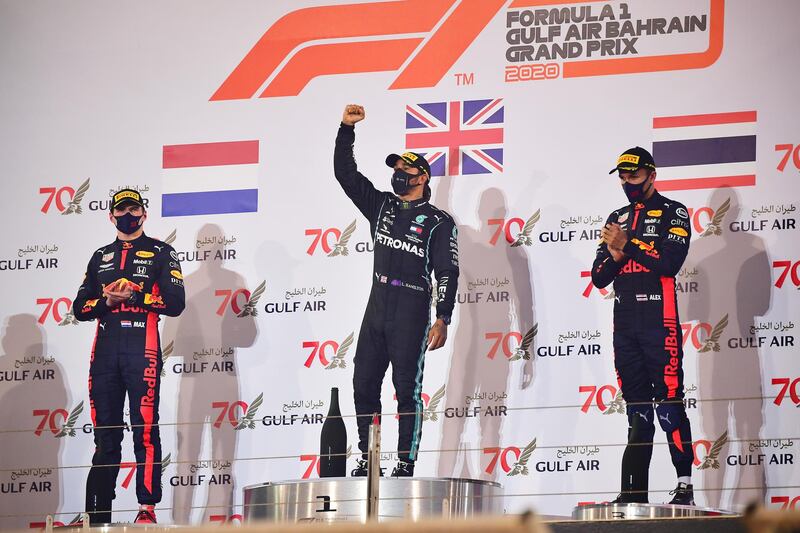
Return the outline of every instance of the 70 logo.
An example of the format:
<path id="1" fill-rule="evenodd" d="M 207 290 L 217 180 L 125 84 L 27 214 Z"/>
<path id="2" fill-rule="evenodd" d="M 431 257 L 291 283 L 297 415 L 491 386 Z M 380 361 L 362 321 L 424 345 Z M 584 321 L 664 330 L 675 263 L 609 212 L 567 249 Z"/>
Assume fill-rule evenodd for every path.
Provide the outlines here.
<path id="1" fill-rule="evenodd" d="M 308 462 L 308 466 L 302 476 L 302 479 L 310 479 L 315 471 L 318 478 L 320 474 L 320 463 L 319 456 L 315 454 L 304 454 L 300 456 L 300 462 Z"/>
<path id="2" fill-rule="evenodd" d="M 583 278 L 589 278 L 588 284 L 581 295 L 585 298 L 589 298 L 592 291 L 594 287 L 593 281 L 591 279 L 591 271 L 581 271 L 580 275 L 582 279 Z M 600 294 L 607 299 L 615 297 L 613 291 L 609 291 L 604 288 L 597 288 Z"/>
<path id="3" fill-rule="evenodd" d="M 692 344 L 696 349 L 700 349 L 704 344 L 706 339 L 711 336 L 712 330 L 712 324 L 701 322 L 694 325 L 690 322 L 685 323 L 681 323 L 681 327 L 683 335 L 683 345 L 685 346 L 690 339 Z"/>
<path id="4" fill-rule="evenodd" d="M 514 354 L 518 346 L 521 346 L 523 337 L 521 332 L 516 331 L 512 331 L 507 333 L 499 332 L 491 332 L 485 333 L 485 339 L 494 342 L 486 355 L 488 359 L 493 360 L 500 349 L 505 357 L 510 359 Z M 515 341 L 512 347 L 512 340 Z"/>
<path id="5" fill-rule="evenodd" d="M 79 416 L 83 411 L 83 402 L 81 401 L 77 405 L 70 413 L 66 409 L 60 408 L 54 410 L 46 409 L 36 409 L 31 412 L 34 417 L 42 417 L 34 433 L 37 437 L 41 436 L 47 426 L 52 434 L 58 438 L 69 436 L 75 436 L 75 431 L 74 426 Z"/>
<path id="6" fill-rule="evenodd" d="M 778 278 L 775 282 L 775 288 L 782 288 L 788 276 L 789 278 L 790 276 L 792 284 L 796 287 L 800 288 L 800 261 L 792 263 L 790 260 L 782 260 L 778 261 L 773 261 L 773 268 L 776 269 L 784 269 L 783 270 Z"/>
<path id="7" fill-rule="evenodd" d="M 798 392 L 798 386 L 800 383 L 800 378 L 790 379 L 792 378 L 772 378 L 771 383 L 774 385 L 779 385 L 780 389 L 777 395 L 773 401 L 774 404 L 780 406 L 783 402 L 788 392 L 790 399 L 795 405 L 800 407 L 800 395 Z"/>
<path id="8" fill-rule="evenodd" d="M 794 510 L 798 508 L 797 505 L 800 500 L 800 496 L 796 496 L 792 498 L 791 496 L 772 496 L 770 500 L 772 504 L 781 504 L 781 510 Z"/>
<path id="9" fill-rule="evenodd" d="M 589 386 L 579 386 L 579 393 L 589 393 L 581 408 L 582 413 L 587 413 L 594 404 L 601 412 L 606 413 L 618 412 L 625 413 L 625 406 L 620 406 L 621 398 L 620 392 L 614 385 L 606 385 L 599 387 L 595 385 Z M 611 400 L 607 404 L 604 398 Z"/>
<path id="10" fill-rule="evenodd" d="M 353 342 L 354 332 L 348 335 L 344 341 L 340 344 L 333 340 L 319 341 L 302 341 L 302 347 L 312 349 L 304 364 L 305 368 L 310 368 L 315 360 L 319 359 L 320 363 L 327 369 L 340 368 L 345 368 L 346 364 L 345 357 L 349 348 Z M 330 361 L 326 354 L 332 354 Z"/>
<path id="11" fill-rule="evenodd" d="M 338 228 L 329 228 L 325 229 L 319 228 L 305 229 L 305 235 L 315 237 L 306 251 L 307 255 L 313 255 L 318 245 L 320 245 L 325 254 L 330 254 L 333 250 L 335 245 L 341 237 L 342 233 Z"/>
<path id="12" fill-rule="evenodd" d="M 263 393 L 261 393 L 249 404 L 241 400 L 233 402 L 221 401 L 212 402 L 212 409 L 221 409 L 213 425 L 217 430 L 222 426 L 226 419 L 230 423 L 234 430 L 240 430 L 246 428 L 255 428 L 254 418 L 257 411 L 263 402 Z M 241 417 L 238 416 L 238 409 L 241 409 Z"/>
<path id="13" fill-rule="evenodd" d="M 216 312 L 217 316 L 223 316 L 229 307 L 236 317 L 258 316 L 256 307 L 260 298 L 265 291 L 266 282 L 262 281 L 252 293 L 246 288 L 230 289 L 219 289 L 215 290 L 215 296 L 222 297 L 222 301 Z M 241 296 L 244 297 L 242 302 Z"/>
<path id="14" fill-rule="evenodd" d="M 521 449 L 515 446 L 511 446 L 506 448 L 494 447 L 488 447 L 483 449 L 483 454 L 492 456 L 485 470 L 486 474 L 493 474 L 499 461 L 502 470 L 506 473 L 510 473 L 515 463 L 518 462 L 521 456 Z M 513 458 L 509 462 L 509 456 L 510 454 Z"/>
<path id="15" fill-rule="evenodd" d="M 306 252 L 309 256 L 314 254 L 319 244 L 325 254 L 330 257 L 349 254 L 347 247 L 349 240 L 356 228 L 356 222 L 354 219 L 342 232 L 337 228 L 314 228 L 305 230 L 305 235 L 315 237 Z"/>
<path id="16" fill-rule="evenodd" d="M 531 345 L 538 332 L 538 322 L 524 334 L 518 331 L 512 331 L 507 333 L 499 332 L 488 332 L 484 335 L 486 340 L 494 341 L 486 355 L 488 359 L 493 360 L 501 347 L 502 352 L 509 361 L 513 361 L 523 359 L 527 360 L 531 358 Z M 511 340 L 515 341 L 513 347 Z"/>
<path id="17" fill-rule="evenodd" d="M 800 143 L 796 145 L 790 144 L 779 144 L 775 145 L 775 151 L 784 151 L 786 152 L 776 168 L 780 173 L 784 171 L 791 157 L 795 168 L 800 170 Z"/>
<path id="18" fill-rule="evenodd" d="M 538 210 L 526 221 L 518 217 L 507 219 L 500 218 L 487 220 L 488 226 L 498 226 L 489 241 L 492 246 L 496 245 L 501 235 L 504 235 L 506 242 L 513 247 L 524 245 L 529 247 L 532 243 L 531 232 L 540 218 L 540 210 Z"/>
<path id="19" fill-rule="evenodd" d="M 515 234 L 521 232 L 525 224 L 524 220 L 518 217 L 507 219 L 488 219 L 488 226 L 497 226 L 489 241 L 492 246 L 496 245 L 501 235 L 504 235 L 505 239 L 508 244 L 514 243 L 516 239 Z"/>
<path id="20" fill-rule="evenodd" d="M 50 316 L 60 325 L 65 321 L 73 317 L 72 310 L 73 301 L 68 298 L 62 297 L 57 299 L 49 298 L 37 298 L 36 303 L 38 305 L 44 305 L 45 307 L 38 320 L 38 323 L 44 325 Z"/>
<path id="21" fill-rule="evenodd" d="M 90 180 L 89 178 L 78 187 L 77 191 L 73 188 L 68 186 L 64 187 L 41 187 L 38 193 L 48 196 L 40 210 L 43 213 L 48 213 L 53 203 L 58 211 L 62 214 L 66 214 L 75 213 L 80 214 L 82 211 L 80 204 L 84 195 L 89 190 Z"/>
<path id="22" fill-rule="evenodd" d="M 130 485 L 136 471 L 137 463 L 135 462 L 123 462 L 119 464 L 121 470 L 128 470 L 128 471 L 121 485 L 123 489 L 127 489 Z M 162 459 L 161 463 L 162 473 L 167 467 L 171 462 L 171 452 Z"/>
<path id="23" fill-rule="evenodd" d="M 302 347 L 312 349 L 304 364 L 305 368 L 310 368 L 315 360 L 318 359 L 323 366 L 327 367 L 331 362 L 326 355 L 330 349 L 330 355 L 335 356 L 339 349 L 339 343 L 332 340 L 327 340 L 323 342 L 317 341 L 303 341 Z"/>
<path id="24" fill-rule="evenodd" d="M 221 303 L 216 312 L 217 316 L 223 316 L 228 308 L 236 315 L 240 314 L 243 310 L 242 305 L 246 304 L 250 301 L 251 293 L 248 289 L 242 288 L 237 289 L 219 289 L 215 290 L 215 296 L 224 298 Z M 243 296 L 243 300 L 240 298 Z"/>

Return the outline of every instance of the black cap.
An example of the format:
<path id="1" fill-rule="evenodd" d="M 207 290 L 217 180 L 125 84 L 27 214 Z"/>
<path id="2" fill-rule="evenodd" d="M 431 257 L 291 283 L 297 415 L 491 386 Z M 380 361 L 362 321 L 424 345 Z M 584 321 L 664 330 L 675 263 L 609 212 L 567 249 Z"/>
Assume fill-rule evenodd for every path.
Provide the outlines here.
<path id="1" fill-rule="evenodd" d="M 110 210 L 112 211 L 123 204 L 130 203 L 144 207 L 144 203 L 140 193 L 138 191 L 131 189 L 125 188 L 119 190 L 112 196 L 112 200 L 110 203 Z"/>
<path id="2" fill-rule="evenodd" d="M 637 146 L 627 150 L 620 155 L 617 161 L 617 166 L 612 169 L 608 174 L 612 174 L 618 171 L 634 172 L 640 168 L 647 168 L 651 170 L 656 170 L 656 166 L 652 155 L 644 148 Z"/>
<path id="3" fill-rule="evenodd" d="M 406 163 L 419 169 L 424 172 L 431 178 L 431 173 L 430 166 L 426 159 L 420 154 L 412 152 L 406 152 L 401 155 L 393 154 L 388 155 L 385 161 L 387 166 L 393 168 L 395 164 L 399 159 L 403 159 Z"/>

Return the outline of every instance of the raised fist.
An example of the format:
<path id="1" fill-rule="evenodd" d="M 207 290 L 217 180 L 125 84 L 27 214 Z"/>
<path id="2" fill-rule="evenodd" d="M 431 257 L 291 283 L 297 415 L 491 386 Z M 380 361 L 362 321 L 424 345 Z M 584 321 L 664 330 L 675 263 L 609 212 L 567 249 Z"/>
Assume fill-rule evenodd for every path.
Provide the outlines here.
<path id="1" fill-rule="evenodd" d="M 351 126 L 365 118 L 365 110 L 361 105 L 350 104 L 345 107 L 345 109 L 343 113 L 342 122 L 347 125 Z"/>

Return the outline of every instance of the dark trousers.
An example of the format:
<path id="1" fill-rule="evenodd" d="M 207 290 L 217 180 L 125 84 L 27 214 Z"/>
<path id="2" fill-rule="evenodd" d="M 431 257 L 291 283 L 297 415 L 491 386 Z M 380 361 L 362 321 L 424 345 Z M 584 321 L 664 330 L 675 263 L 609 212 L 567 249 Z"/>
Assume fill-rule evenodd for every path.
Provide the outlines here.
<path id="1" fill-rule="evenodd" d="M 421 398 L 425 351 L 430 323 L 430 300 L 424 296 L 403 299 L 396 308 L 385 312 L 371 299 L 361 326 L 354 363 L 353 385 L 359 438 L 359 448 L 364 455 L 368 449 L 368 437 L 372 414 L 381 412 L 381 389 L 384 376 L 390 363 L 392 367 L 392 378 L 397 398 L 397 410 L 400 414 L 399 421 L 398 456 L 402 461 L 416 461 L 421 436 L 424 406 Z"/>
<path id="2" fill-rule="evenodd" d="M 114 336 L 101 336 L 96 339 L 90 367 L 89 390 L 91 413 L 94 429 L 95 451 L 86 486 L 86 508 L 93 523 L 110 522 L 111 503 L 115 496 L 116 481 L 122 457 L 121 443 L 124 435 L 123 409 L 126 394 L 128 398 L 136 462 L 136 492 L 139 503 L 153 505 L 161 501 L 161 449 L 158 412 L 160 379 L 162 364 L 156 322 L 151 328 L 149 323 L 145 335 L 137 334 Z"/>
<path id="3" fill-rule="evenodd" d="M 615 330 L 614 335 L 615 366 L 623 397 L 626 403 L 629 423 L 628 443 L 623 460 L 623 470 L 622 483 L 623 489 L 646 493 L 648 484 L 647 473 L 649 468 L 656 419 L 667 436 L 671 458 L 678 476 L 690 476 L 694 458 L 690 425 L 683 402 L 684 391 L 682 361 L 683 357 L 681 328 L 677 326 L 645 329 L 635 329 Z"/>

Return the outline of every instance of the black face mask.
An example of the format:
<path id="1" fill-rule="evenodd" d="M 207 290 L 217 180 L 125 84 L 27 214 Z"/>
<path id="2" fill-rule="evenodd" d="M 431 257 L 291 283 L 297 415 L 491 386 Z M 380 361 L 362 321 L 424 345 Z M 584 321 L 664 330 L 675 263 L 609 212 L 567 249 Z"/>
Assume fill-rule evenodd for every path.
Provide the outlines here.
<path id="1" fill-rule="evenodd" d="M 128 235 L 132 234 L 139 230 L 141 226 L 139 223 L 143 215 L 135 216 L 130 213 L 126 213 L 121 216 L 114 216 L 116 222 L 116 226 L 119 231 Z"/>
<path id="2" fill-rule="evenodd" d="M 623 189 L 628 199 L 631 203 L 643 200 L 646 194 L 649 190 L 649 188 L 645 188 L 650 180 L 649 181 L 649 175 L 646 180 L 641 183 L 637 184 L 632 184 L 626 181 L 623 185 Z"/>
<path id="3" fill-rule="evenodd" d="M 410 185 L 409 181 L 414 178 L 418 177 L 418 175 L 409 174 L 401 169 L 396 169 L 393 174 L 391 183 L 394 193 L 400 196 L 406 195 L 410 190 L 419 185 Z"/>

